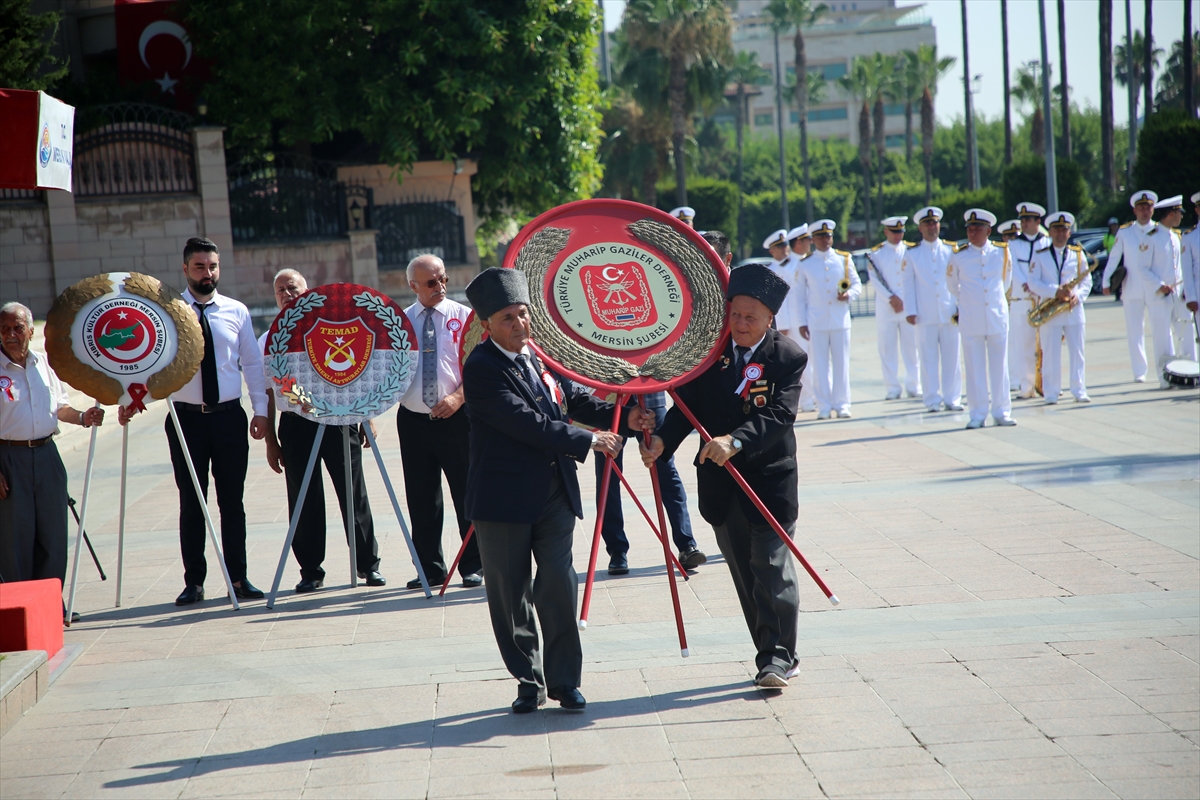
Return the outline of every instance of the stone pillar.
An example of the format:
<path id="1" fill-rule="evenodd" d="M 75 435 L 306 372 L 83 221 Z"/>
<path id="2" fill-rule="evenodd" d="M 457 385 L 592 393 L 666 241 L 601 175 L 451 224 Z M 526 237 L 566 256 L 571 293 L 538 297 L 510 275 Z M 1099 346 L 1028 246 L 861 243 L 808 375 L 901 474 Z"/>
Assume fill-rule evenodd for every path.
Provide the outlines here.
<path id="1" fill-rule="evenodd" d="M 223 134 L 224 128 L 219 126 L 197 126 L 193 130 L 197 187 L 201 200 L 201 228 L 203 235 L 215 242 L 220 250 L 222 267 L 227 271 L 222 273 L 222 281 L 229 286 L 229 295 L 236 296 L 234 288 L 240 281 L 233 264 L 233 246 Z"/>
<path id="2" fill-rule="evenodd" d="M 45 194 L 50 232 L 50 258 L 53 270 L 54 290 L 56 295 L 85 277 L 101 272 L 99 258 L 91 259 L 87 262 L 80 262 L 79 237 L 74 196 L 68 191 L 47 189 Z"/>
<path id="3" fill-rule="evenodd" d="M 351 276 L 352 282 L 378 289 L 379 283 L 379 275 L 377 262 L 376 239 L 376 230 L 353 230 L 348 233 L 350 245 L 351 269 Z"/>

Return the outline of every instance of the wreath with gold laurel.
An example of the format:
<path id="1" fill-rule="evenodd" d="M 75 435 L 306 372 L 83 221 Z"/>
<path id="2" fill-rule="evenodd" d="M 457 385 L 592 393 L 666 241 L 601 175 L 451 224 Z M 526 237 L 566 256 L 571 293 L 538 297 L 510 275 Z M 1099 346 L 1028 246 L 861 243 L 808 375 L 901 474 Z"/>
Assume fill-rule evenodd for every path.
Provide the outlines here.
<path id="1" fill-rule="evenodd" d="M 280 387 L 280 393 L 290 404 L 300 406 L 303 411 L 315 417 L 371 417 L 383 411 L 383 403 L 400 391 L 415 369 L 415 361 L 409 349 L 408 335 L 395 311 L 379 298 L 367 292 L 352 296 L 356 306 L 363 308 L 374 314 L 388 331 L 393 350 L 385 378 L 372 391 L 357 398 L 348 406 L 333 406 L 301 385 L 288 370 L 287 345 L 297 324 L 310 311 L 324 306 L 327 296 L 314 292 L 302 296 L 289 308 L 282 313 L 276 333 L 271 337 L 268 346 L 266 364 L 267 371 L 273 382 Z"/>
<path id="2" fill-rule="evenodd" d="M 45 329 L 46 351 L 55 372 L 60 379 L 105 405 L 117 405 L 125 393 L 123 385 L 110 375 L 80 361 L 73 351 L 71 332 L 76 314 L 88 302 L 111 293 L 115 282 L 105 273 L 82 280 L 65 290 L 55 301 L 48 315 Z M 122 286 L 131 294 L 137 295 L 159 306 L 173 320 L 176 329 L 177 349 L 175 357 L 166 367 L 149 376 L 146 382 L 148 393 L 153 399 L 163 399 L 185 386 L 199 369 L 204 353 L 203 334 L 197 317 L 180 294 L 157 278 L 139 273 L 129 273 Z"/>

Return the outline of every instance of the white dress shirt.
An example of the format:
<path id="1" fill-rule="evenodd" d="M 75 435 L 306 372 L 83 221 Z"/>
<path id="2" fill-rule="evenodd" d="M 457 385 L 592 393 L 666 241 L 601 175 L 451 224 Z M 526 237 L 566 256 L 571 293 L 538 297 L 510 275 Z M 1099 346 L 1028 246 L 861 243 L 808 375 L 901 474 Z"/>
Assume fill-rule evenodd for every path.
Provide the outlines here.
<path id="1" fill-rule="evenodd" d="M 1092 278 L 1088 270 L 1088 264 L 1081 248 L 1074 246 L 1061 249 L 1053 246 L 1037 251 L 1029 271 L 1029 287 L 1042 301 L 1054 297 L 1060 287 L 1083 275 L 1081 280 L 1074 290 L 1080 301 L 1075 307 L 1056 316 L 1053 321 L 1059 325 L 1081 325 L 1085 323 L 1083 301 L 1089 296 L 1092 286 Z"/>
<path id="2" fill-rule="evenodd" d="M 254 415 L 266 417 L 267 413 L 267 393 L 262 352 L 257 343 L 249 311 L 243 303 L 215 292 L 205 312 L 212 335 L 216 361 L 220 403 L 240 399 L 243 372 L 248 389 Z M 173 395 L 174 400 L 198 405 L 203 403 L 202 372 L 200 368 L 188 384 Z M 181 294 L 198 318 L 201 312 L 195 305 L 196 300 L 189 289 Z"/>
<path id="3" fill-rule="evenodd" d="M 1022 288 L 1029 282 L 1029 275 L 1031 264 L 1036 252 L 1051 245 L 1051 239 L 1046 235 L 1039 233 L 1032 240 L 1024 234 L 1020 233 L 1008 243 L 1010 258 L 1010 267 L 1012 274 L 1010 297 L 1015 300 L 1024 300 L 1029 299 L 1029 293 Z"/>
<path id="4" fill-rule="evenodd" d="M 915 315 L 917 326 L 951 324 L 958 305 L 947 287 L 947 268 L 953 251 L 949 242 L 938 238 L 931 243 L 923 239 L 917 244 L 909 248 L 906 258 L 908 265 L 904 272 L 905 295 L 905 316 Z"/>
<path id="5" fill-rule="evenodd" d="M 980 248 L 969 244 L 951 256 L 948 269 L 947 282 L 949 292 L 958 299 L 960 332 L 964 337 L 1002 334 L 1008 331 L 1009 311 L 1006 293 L 1012 281 L 1007 247 L 999 246 L 989 240 Z"/>
<path id="6" fill-rule="evenodd" d="M 472 309 L 447 298 L 433 307 L 434 328 L 436 341 L 438 401 L 458 390 L 462 382 L 461 365 L 459 359 L 460 344 L 466 332 L 466 324 Z M 423 312 L 425 307 L 418 301 L 404 310 L 413 327 L 419 344 L 413 380 L 401 401 L 402 406 L 415 413 L 428 414 L 433 410 L 424 402 L 422 381 L 425 341 L 423 332 L 425 321 Z M 451 320 L 457 320 L 458 331 L 454 330 Z"/>
<path id="7" fill-rule="evenodd" d="M 796 271 L 797 279 L 795 289 L 797 296 L 796 308 L 799 318 L 796 322 L 797 327 L 807 327 L 812 331 L 826 331 L 847 329 L 851 327 L 850 302 L 859 296 L 862 290 L 862 285 L 849 253 L 831 248 L 823 252 L 814 248 L 812 253 L 801 261 Z M 845 278 L 849 279 L 848 301 L 838 300 L 839 284 Z"/>
<path id="8" fill-rule="evenodd" d="M 1182 264 L 1184 297 L 1187 302 L 1195 302 L 1200 300 L 1200 226 L 1196 226 L 1181 236 L 1181 258 Z"/>
<path id="9" fill-rule="evenodd" d="M 30 349 L 24 367 L 17 365 L 0 349 L 0 439 L 15 441 L 42 439 L 58 432 L 57 410 L 69 405 L 67 390 L 50 367 L 44 355 Z"/>
<path id="10" fill-rule="evenodd" d="M 795 319 L 795 305 L 794 300 L 797 275 L 796 275 L 799 259 L 795 254 L 790 251 L 783 261 L 775 261 L 768 265 L 769 269 L 788 284 L 790 290 L 775 317 L 776 327 L 780 330 L 791 330 L 797 327 Z"/>

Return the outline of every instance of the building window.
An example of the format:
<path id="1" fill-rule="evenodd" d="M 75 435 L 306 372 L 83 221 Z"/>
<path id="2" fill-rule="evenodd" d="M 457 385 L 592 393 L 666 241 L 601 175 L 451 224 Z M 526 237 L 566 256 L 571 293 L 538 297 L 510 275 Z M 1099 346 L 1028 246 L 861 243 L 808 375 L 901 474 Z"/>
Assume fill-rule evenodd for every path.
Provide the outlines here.
<path id="1" fill-rule="evenodd" d="M 754 126 L 768 126 L 772 124 L 773 118 L 773 113 L 768 111 L 764 113 L 760 112 L 756 112 L 754 115 Z"/>
<path id="2" fill-rule="evenodd" d="M 886 104 L 884 108 L 886 115 L 893 116 L 902 116 L 905 112 L 905 108 L 904 104 Z"/>
<path id="3" fill-rule="evenodd" d="M 848 113 L 846 107 L 816 109 L 809 112 L 808 116 L 809 122 L 844 120 L 848 119 Z"/>
<path id="4" fill-rule="evenodd" d="M 847 73 L 847 67 L 845 63 L 836 63 L 819 66 L 819 68 L 823 77 L 828 81 L 836 80 Z"/>

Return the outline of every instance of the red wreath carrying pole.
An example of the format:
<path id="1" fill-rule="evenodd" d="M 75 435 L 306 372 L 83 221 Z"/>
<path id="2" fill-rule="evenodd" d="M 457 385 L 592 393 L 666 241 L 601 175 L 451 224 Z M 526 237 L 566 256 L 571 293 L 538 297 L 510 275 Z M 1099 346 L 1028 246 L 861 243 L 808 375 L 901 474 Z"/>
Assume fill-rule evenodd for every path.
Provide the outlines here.
<path id="1" fill-rule="evenodd" d="M 763 516 L 835 607 L 840 602 L 796 546 L 792 540 L 731 462 L 727 461 L 724 466 Z M 669 394 L 706 443 L 712 440 L 711 436 L 673 389 L 668 389 Z"/>
<path id="2" fill-rule="evenodd" d="M 466 548 L 475 530 L 474 524 L 472 522 L 467 533 L 454 560 L 447 573 L 439 593 L 439 597 L 444 596 L 446 590 L 451 580 L 452 575 L 463 557 Z"/>
<path id="3" fill-rule="evenodd" d="M 663 548 L 671 595 L 682 657 L 687 658 L 689 654 L 675 576 L 671 563 L 672 555 L 666 535 L 666 524 L 664 508 L 662 504 L 658 471 L 653 467 L 649 470 L 651 477 L 653 492 L 659 520 L 659 527 L 662 532 L 660 538 Z M 644 395 L 638 395 L 638 405 L 644 415 L 646 411 Z M 642 430 L 643 442 L 648 445 L 652 435 L 651 431 Z"/>
<path id="4" fill-rule="evenodd" d="M 583 598 L 578 625 L 580 630 L 586 629 L 593 587 L 602 527 L 606 507 L 607 495 L 614 464 L 612 458 L 606 458 L 597 500 L 597 513 Z M 618 433 L 625 395 L 616 394 L 611 432 Z"/>
<path id="5" fill-rule="evenodd" d="M 655 525 L 648 513 L 642 505 L 620 469 L 616 466 L 615 461 L 612 465 L 612 470 L 622 484 L 626 489 L 629 495 L 647 522 L 652 532 L 662 541 L 663 535 Z M 674 553 L 670 553 L 671 563 L 683 578 L 683 580 L 688 581 L 689 577 L 686 571 L 678 561 Z"/>

